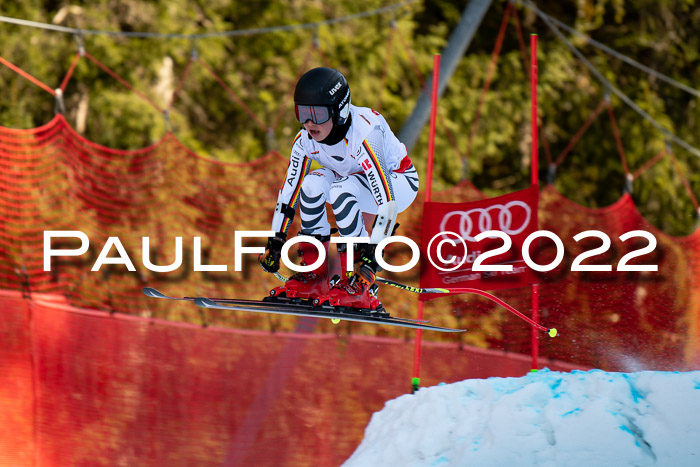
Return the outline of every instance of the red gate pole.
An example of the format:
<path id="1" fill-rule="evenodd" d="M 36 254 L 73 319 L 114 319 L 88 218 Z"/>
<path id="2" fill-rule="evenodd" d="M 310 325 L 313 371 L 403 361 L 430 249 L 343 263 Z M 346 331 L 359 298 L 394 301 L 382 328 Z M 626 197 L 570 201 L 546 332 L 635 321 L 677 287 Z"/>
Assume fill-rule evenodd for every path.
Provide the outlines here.
<path id="1" fill-rule="evenodd" d="M 435 54 L 434 59 L 432 85 L 432 97 L 431 102 L 430 125 L 427 166 L 425 202 L 430 202 L 432 191 L 432 178 L 434 158 L 434 142 L 436 122 L 436 115 L 438 96 L 440 58 L 440 54 Z M 414 359 L 412 383 L 412 393 L 414 393 L 420 388 L 420 370 L 421 356 L 422 330 L 417 329 L 414 347 Z M 418 306 L 418 319 L 423 319 L 424 309 L 423 301 L 419 297 Z"/>
<path id="2" fill-rule="evenodd" d="M 531 88 L 531 128 L 532 134 L 531 157 L 531 186 L 539 186 L 538 175 L 538 129 L 537 106 L 537 80 L 538 76 L 537 53 L 537 34 L 530 34 L 531 60 L 530 59 L 531 66 L 530 74 Z M 531 371 L 537 371 L 538 367 L 538 359 L 539 349 L 538 334 L 537 330 L 533 328 L 531 332 L 531 346 L 532 362 Z M 539 318 L 539 283 L 534 283 L 531 287 L 532 311 L 532 317 L 533 321 L 538 322 Z M 535 213 L 536 218 L 537 220 L 537 213 Z"/>

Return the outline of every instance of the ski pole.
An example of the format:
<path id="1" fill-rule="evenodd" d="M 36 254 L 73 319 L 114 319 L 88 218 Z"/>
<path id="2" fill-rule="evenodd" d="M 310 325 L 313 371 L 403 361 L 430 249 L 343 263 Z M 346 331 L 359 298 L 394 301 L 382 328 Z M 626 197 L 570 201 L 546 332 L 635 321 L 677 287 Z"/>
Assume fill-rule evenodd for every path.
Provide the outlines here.
<path id="1" fill-rule="evenodd" d="M 449 289 L 443 288 L 418 288 L 380 277 L 376 277 L 376 281 L 386 285 L 389 285 L 400 289 L 419 294 L 432 293 L 451 293 L 455 294 L 464 293 L 476 294 L 484 297 L 507 309 L 539 330 L 547 332 L 550 337 L 558 336 L 556 328 L 547 328 L 526 316 L 513 307 L 497 297 L 480 289 L 472 288 L 453 288 Z"/>
<path id="2" fill-rule="evenodd" d="M 551 337 L 557 337 L 558 331 L 554 328 L 547 328 L 528 317 L 513 307 L 497 297 L 480 289 L 472 288 L 454 288 L 450 289 L 442 288 L 420 288 L 411 286 L 387 279 L 377 276 L 376 281 L 380 283 L 418 294 L 434 293 L 439 294 L 451 294 L 468 293 L 482 296 L 498 304 L 530 324 L 532 326 L 547 333 Z M 280 281 L 285 282 L 289 279 L 277 272 L 273 273 Z"/>
<path id="3" fill-rule="evenodd" d="M 283 276 L 283 275 L 278 272 L 274 272 L 275 277 L 278 279 L 283 282 L 287 282 L 288 280 L 288 278 Z"/>

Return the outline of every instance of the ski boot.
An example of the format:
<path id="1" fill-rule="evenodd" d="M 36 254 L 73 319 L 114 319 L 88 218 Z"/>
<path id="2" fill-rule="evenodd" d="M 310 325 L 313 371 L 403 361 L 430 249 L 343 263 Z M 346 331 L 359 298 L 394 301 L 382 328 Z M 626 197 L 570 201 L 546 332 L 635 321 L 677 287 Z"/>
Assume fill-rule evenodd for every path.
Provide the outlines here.
<path id="1" fill-rule="evenodd" d="M 327 293 L 330 287 L 328 281 L 328 252 L 330 237 L 326 236 L 314 235 L 313 237 L 321 241 L 326 251 L 326 260 L 319 267 L 312 271 L 308 272 L 299 272 L 291 276 L 283 286 L 276 287 L 270 291 L 270 295 L 262 300 L 273 302 L 278 301 L 292 303 L 310 303 L 314 299 Z M 314 244 L 306 242 L 300 242 L 298 245 L 298 255 L 302 258 L 301 265 L 306 266 L 315 263 L 319 257 L 319 252 Z"/>
<path id="2" fill-rule="evenodd" d="M 356 257 L 354 272 L 345 272 L 347 257 L 346 245 L 339 244 L 338 249 L 341 265 L 342 276 L 334 275 L 330 282 L 331 289 L 324 295 L 319 297 L 313 301 L 314 306 L 328 305 L 340 308 L 344 311 L 356 311 L 360 313 L 381 316 L 388 316 L 377 296 L 378 287 L 375 283 L 376 274 L 375 269 L 376 265 L 373 261 L 369 263 L 357 258 L 357 252 L 362 253 L 362 245 L 355 251 Z"/>

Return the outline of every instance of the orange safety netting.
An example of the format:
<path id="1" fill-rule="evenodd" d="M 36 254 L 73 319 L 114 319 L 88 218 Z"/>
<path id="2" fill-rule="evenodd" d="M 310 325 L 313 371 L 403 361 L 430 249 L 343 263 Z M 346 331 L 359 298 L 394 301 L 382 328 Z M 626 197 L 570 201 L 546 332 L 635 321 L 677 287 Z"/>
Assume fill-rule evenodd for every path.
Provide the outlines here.
<path id="1" fill-rule="evenodd" d="M 0 427 L 0 464 L 54 466 L 77 465 L 187 465 L 338 466 L 358 447 L 371 415 L 387 401 L 409 391 L 412 342 L 399 339 L 309 333 L 316 320 L 302 319 L 295 333 L 274 333 L 202 327 L 71 307 L 57 296 L 37 294 L 32 301 L 22 298 L 19 292 L 0 292 L 0 342 L 0 412 L 5 417 Z M 529 371 L 528 357 L 442 343 L 427 343 L 424 350 L 424 382 L 430 385 L 492 375 L 519 376 Z M 562 371 L 585 367 L 545 360 L 550 369 Z"/>
<path id="2" fill-rule="evenodd" d="M 234 231 L 266 230 L 287 159 L 274 152 L 253 163 L 226 164 L 202 158 L 189 151 L 170 133 L 151 147 L 132 151 L 111 150 L 82 139 L 60 115 L 42 128 L 21 131 L 0 128 L 0 184 L 0 215 L 4 228 L 0 234 L 0 288 L 28 292 L 62 293 L 73 305 L 195 322 L 214 323 L 259 329 L 291 329 L 294 323 L 248 313 L 208 315 L 191 305 L 147 298 L 139 290 L 146 284 L 174 295 L 199 295 L 258 298 L 277 283 L 257 266 L 255 255 L 244 255 L 243 272 L 234 272 Z M 561 338 L 542 341 L 542 355 L 609 369 L 626 369 L 633 360 L 654 368 L 684 368 L 698 365 L 698 337 L 700 309 L 697 287 L 700 233 L 677 239 L 656 231 L 638 213 L 629 194 L 609 208 L 587 209 L 567 201 L 550 186 L 542 192 L 540 202 L 540 228 L 554 231 L 567 245 L 565 264 L 541 277 L 541 322 L 559 329 Z M 529 326 L 492 303 L 472 297 L 453 298 L 441 298 L 428 305 L 426 315 L 435 324 L 480 329 L 488 346 L 525 353 L 530 352 Z M 659 273 L 571 273 L 571 260 L 584 250 L 571 237 L 589 228 L 605 232 L 613 241 L 613 250 L 596 259 L 615 266 L 625 252 L 635 249 L 617 239 L 626 232 L 639 229 L 652 231 L 660 243 L 654 253 L 641 259 L 659 264 Z M 49 230 L 79 230 L 87 233 L 92 249 L 80 257 L 55 258 L 50 273 L 43 270 L 43 232 Z M 118 237 L 138 271 L 129 273 L 124 265 L 104 265 L 99 272 L 90 271 L 108 237 Z M 154 273 L 142 265 L 142 237 L 150 237 L 150 261 L 161 266 L 173 263 L 176 236 L 184 237 L 184 264 L 173 273 Z M 409 293 L 384 287 L 381 298 L 392 314 L 410 316 L 415 302 Z M 400 216 L 401 232 L 420 243 L 422 192 L 411 208 Z M 483 197 L 470 183 L 433 195 L 435 201 L 465 201 Z M 194 237 L 201 237 L 203 264 L 228 265 L 229 272 L 193 272 Z M 498 292 L 499 296 L 526 313 L 530 309 L 529 288 Z M 397 336 L 413 334 L 369 326 L 363 332 Z M 418 269 L 393 278 L 416 285 Z M 55 239 L 53 248 L 77 248 L 77 240 L 64 245 Z M 114 247 L 109 256 L 118 256 Z"/>
<path id="3" fill-rule="evenodd" d="M 686 237 L 674 238 L 659 231 L 640 215 L 630 195 L 625 193 L 614 205 L 598 209 L 588 209 L 566 199 L 550 185 L 543 190 L 540 197 L 540 228 L 555 232 L 564 243 L 566 252 L 562 265 L 551 272 L 542 274 L 540 306 L 543 320 L 570 335 L 570 339 L 547 339 L 545 355 L 556 355 L 560 358 L 576 355 L 575 361 L 592 363 L 600 367 L 632 371 L 642 369 L 700 369 L 700 229 Z M 612 242 L 611 248 L 599 256 L 586 260 L 581 264 L 611 264 L 612 272 L 571 272 L 571 264 L 579 254 L 601 246 L 601 240 L 585 239 L 578 243 L 573 240 L 573 236 L 587 230 L 598 230 L 609 236 Z M 619 236 L 636 230 L 644 230 L 653 234 L 658 243 L 653 252 L 630 260 L 629 264 L 649 264 L 658 266 L 658 272 L 621 272 L 616 270 L 622 258 L 648 245 L 644 238 L 633 238 L 622 243 Z M 542 263 L 548 263 L 544 252 Z"/>
<path id="4" fill-rule="evenodd" d="M 241 281 L 243 276 L 258 273 L 260 268 L 251 266 L 250 255 L 242 273 L 193 273 L 194 237 L 201 237 L 202 265 L 219 264 L 234 268 L 234 230 L 267 230 L 271 213 L 286 165 L 284 158 L 273 152 L 252 163 L 226 164 L 202 158 L 188 150 L 170 132 L 154 145 L 140 150 L 124 151 L 109 149 L 85 140 L 72 129 L 60 114 L 49 123 L 34 130 L 14 130 L 0 127 L 0 222 L 4 227 L 0 233 L 0 288 L 40 292 L 54 292 L 69 296 L 72 303 L 105 309 L 133 312 L 149 309 L 139 289 L 144 285 L 186 282 L 196 285 L 202 293 L 216 293 L 219 284 Z M 44 231 L 83 231 L 90 240 L 90 250 L 82 256 L 53 258 L 50 271 L 44 271 Z M 104 265 L 99 272 L 90 272 L 108 237 L 118 237 L 138 273 L 129 273 L 124 265 Z M 143 266 L 142 236 L 150 238 L 149 259 L 154 265 L 169 265 L 175 260 L 175 240 L 183 236 L 183 265 L 172 273 L 153 273 Z M 77 249 L 81 242 L 77 239 L 53 240 L 53 249 Z M 112 247 L 109 256 L 119 257 L 117 249 Z"/>
<path id="5" fill-rule="evenodd" d="M 539 203 L 539 230 L 550 230 L 561 239 L 565 248 L 565 256 L 560 266 L 550 272 L 540 274 L 540 321 L 548 327 L 557 327 L 561 336 L 554 339 L 540 337 L 541 355 L 616 371 L 633 371 L 639 369 L 700 369 L 700 229 L 686 237 L 676 238 L 660 232 L 639 214 L 630 195 L 625 193 L 614 205 L 597 209 L 586 208 L 568 200 L 550 184 L 541 191 Z M 426 304 L 426 315 L 432 322 L 448 325 L 461 327 L 487 329 L 487 345 L 491 348 L 526 353 L 531 352 L 530 327 L 519 318 L 489 301 L 468 296 L 440 298 Z M 586 260 L 581 264 L 610 264 L 612 272 L 571 272 L 571 265 L 577 256 L 601 245 L 600 240 L 586 239 L 579 244 L 572 237 L 587 230 L 599 230 L 611 238 L 612 247 L 599 256 Z M 659 272 L 618 272 L 616 267 L 623 256 L 647 245 L 646 239 L 636 238 L 623 242 L 618 237 L 633 230 L 644 230 L 653 234 L 658 243 L 652 253 L 630 260 L 629 264 L 657 264 Z M 433 195 L 433 200 L 446 202 L 472 201 L 483 197 L 470 183 Z M 527 314 L 531 308 L 530 287 L 498 291 L 496 295 Z M 422 215 L 422 199 L 421 195 L 400 221 L 412 237 L 419 238 Z M 554 259 L 553 243 L 544 240 L 538 264 L 547 264 Z"/>
<path id="6" fill-rule="evenodd" d="M 358 444 L 371 414 L 387 400 L 408 392 L 414 331 L 342 324 L 333 335 L 322 333 L 329 322 L 238 313 L 223 317 L 187 304 L 148 299 L 140 291 L 145 284 L 175 294 L 258 298 L 277 283 L 257 266 L 253 255 L 244 255 L 243 273 L 234 272 L 234 231 L 267 229 L 288 157 L 272 152 L 249 164 L 227 164 L 203 158 L 185 148 L 171 132 L 150 147 L 132 151 L 113 150 L 83 139 L 59 115 L 42 127 L 23 131 L 0 127 L 0 341 L 0 410 L 9 422 L 0 425 L 0 465 L 339 465 Z M 570 202 L 548 185 L 540 195 L 540 228 L 550 230 L 563 240 L 567 251 L 563 265 L 540 277 L 540 320 L 561 333 L 556 339 L 540 338 L 542 366 L 566 371 L 578 365 L 621 371 L 700 369 L 700 230 L 685 238 L 672 238 L 657 231 L 638 213 L 629 194 L 605 209 L 587 209 Z M 529 369 L 529 358 L 502 352 L 530 353 L 530 327 L 514 315 L 479 297 L 459 296 L 426 303 L 426 316 L 434 324 L 467 328 L 482 335 L 487 351 L 463 346 L 464 335 L 449 336 L 460 342 L 424 342 L 422 385 L 476 377 L 522 375 Z M 615 266 L 624 254 L 644 244 L 621 243 L 617 237 L 636 228 L 653 232 L 659 243 L 655 251 L 638 262 L 659 264 L 659 273 L 570 272 L 572 259 L 598 244 L 577 245 L 572 236 L 587 229 L 603 230 L 613 241 L 613 249 L 593 260 Z M 79 257 L 54 259 L 50 273 L 43 270 L 43 231 L 80 230 L 90 238 L 90 251 Z M 119 238 L 138 271 L 132 274 L 122 265 L 103 266 L 100 272 L 89 271 L 109 236 Z M 556 169 L 607 104 L 625 174 L 630 175 L 610 103 L 604 99 L 555 161 L 543 141 L 550 166 Z M 176 273 L 154 273 L 143 267 L 141 238 L 150 237 L 150 260 L 162 266 L 174 261 L 175 237 L 184 237 L 184 263 Z M 517 13 L 508 4 L 466 150 L 468 156 L 511 11 L 524 49 Z M 413 206 L 399 217 L 400 233 L 420 242 L 424 193 L 420 193 Z M 405 292 L 382 288 L 382 301 L 394 315 L 410 315 L 415 301 Z M 484 197 L 469 182 L 431 196 L 434 201 L 461 202 Z M 193 273 L 194 237 L 201 237 L 204 264 L 228 265 L 229 272 Z M 530 307 L 530 288 L 499 291 L 498 296 L 528 314 Z M 199 62 L 264 131 L 268 129 L 205 62 Z M 87 53 L 86 57 L 162 111 L 147 98 Z M 417 268 L 411 273 L 390 277 L 414 285 L 418 284 Z M 142 318 L 146 316 L 197 322 L 210 327 Z M 77 54 L 60 88 L 63 92 L 81 55 Z M 77 248 L 78 241 L 54 241 L 54 248 Z M 189 62 L 167 109 L 174 103 L 190 68 Z M 638 177 L 664 153 L 631 175 Z M 545 248 L 541 263 L 550 261 L 552 250 Z M 361 336 L 370 332 L 404 339 Z M 38 82 L 43 89 L 56 96 L 56 91 Z M 282 106 L 271 128 L 280 122 Z M 547 358 L 577 363 L 571 366 Z M 456 146 L 448 127 L 447 138 Z M 280 327 L 295 333 L 275 332 Z M 219 321 L 228 328 L 213 327 Z"/>

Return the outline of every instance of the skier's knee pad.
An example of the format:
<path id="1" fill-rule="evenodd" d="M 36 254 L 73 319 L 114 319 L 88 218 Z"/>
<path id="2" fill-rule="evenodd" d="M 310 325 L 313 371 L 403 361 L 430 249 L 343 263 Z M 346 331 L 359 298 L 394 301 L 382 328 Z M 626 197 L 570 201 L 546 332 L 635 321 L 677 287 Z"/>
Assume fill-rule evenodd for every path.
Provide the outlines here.
<path id="1" fill-rule="evenodd" d="M 326 198 L 326 182 L 320 177 L 315 177 L 310 174 L 303 180 L 301 187 L 301 196 L 302 194 L 301 202 L 304 204 L 317 205 L 322 202 L 324 203 L 328 201 Z"/>

